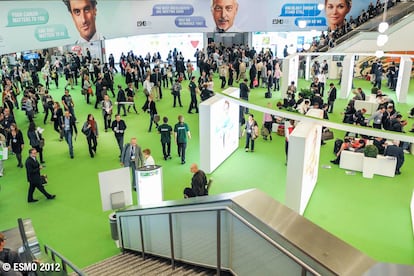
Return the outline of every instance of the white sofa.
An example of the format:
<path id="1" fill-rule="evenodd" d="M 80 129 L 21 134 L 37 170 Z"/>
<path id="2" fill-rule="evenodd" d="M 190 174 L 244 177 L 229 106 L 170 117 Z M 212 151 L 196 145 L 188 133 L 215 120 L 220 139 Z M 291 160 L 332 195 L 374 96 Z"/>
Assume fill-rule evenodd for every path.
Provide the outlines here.
<path id="1" fill-rule="evenodd" d="M 344 150 L 341 153 L 341 155 L 339 167 L 343 169 L 355 171 L 359 171 L 363 173 L 363 177 L 372 178 L 374 174 L 391 177 L 395 177 L 395 171 L 397 162 L 396 158 L 387 156 L 379 155 L 375 158 L 364 157 L 363 153 Z"/>

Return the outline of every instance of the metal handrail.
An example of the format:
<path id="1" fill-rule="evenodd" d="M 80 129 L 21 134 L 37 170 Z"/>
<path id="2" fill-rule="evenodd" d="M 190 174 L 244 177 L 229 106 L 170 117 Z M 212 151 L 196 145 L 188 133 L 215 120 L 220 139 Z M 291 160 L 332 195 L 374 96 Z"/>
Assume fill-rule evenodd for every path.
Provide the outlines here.
<path id="1" fill-rule="evenodd" d="M 290 259 L 298 264 L 304 269 L 315 275 L 319 276 L 321 274 L 307 264 L 305 263 L 288 250 L 282 246 L 282 245 L 275 241 L 265 233 L 256 227 L 233 210 L 227 206 L 225 207 L 201 208 L 197 208 L 183 211 L 184 210 L 163 211 L 155 215 L 165 214 L 172 215 L 170 214 L 184 213 L 188 213 L 210 211 L 218 211 L 217 220 L 218 226 L 221 224 L 220 219 L 220 211 L 228 211 L 232 215 L 238 219 L 245 225 L 276 248 L 285 254 Z M 140 227 L 142 227 L 141 221 L 141 216 L 150 216 L 155 214 L 144 214 L 142 215 L 125 215 L 125 217 L 138 216 L 140 219 Z M 220 275 L 221 268 L 221 264 L 217 263 L 217 275 Z M 120 229 L 122 229 L 122 222 L 121 217 L 124 217 L 118 214 L 120 226 Z M 217 229 L 217 236 L 220 240 L 220 229 Z M 217 244 L 217 249 L 220 253 L 221 244 Z M 170 231 L 172 228 L 172 220 L 169 220 L 170 226 L 169 224 Z M 220 261 L 221 256 L 218 253 L 217 261 Z M 141 242 L 144 239 L 142 231 L 141 232 Z M 319 264 L 329 271 L 330 269 L 321 264 Z M 121 240 L 122 251 L 124 250 L 123 243 Z M 120 233 L 121 238 L 122 240 L 122 233 Z M 173 243 L 172 239 L 169 241 Z M 145 256 L 144 252 L 141 253 Z M 171 238 L 172 233 L 170 233 Z M 173 267 L 174 262 L 172 262 Z M 331 273 L 335 274 L 334 272 Z M 171 257 L 174 258 L 174 256 Z"/>
<path id="2" fill-rule="evenodd" d="M 62 255 L 48 245 L 44 245 L 44 249 L 46 254 L 48 255 L 49 250 L 50 251 L 52 260 L 55 262 L 56 262 L 56 255 L 61 261 L 62 269 L 66 274 L 67 272 L 67 266 L 71 268 L 73 272 L 80 276 L 86 276 L 86 274 L 78 268 L 72 263 Z"/>
<path id="3" fill-rule="evenodd" d="M 24 254 L 26 259 L 25 261 L 28 262 L 32 262 L 37 259 L 36 258 L 30 248 L 27 237 L 26 232 L 24 227 L 24 223 L 22 218 L 18 218 L 18 226 L 21 237 L 24 250 Z"/>
<path id="4" fill-rule="evenodd" d="M 305 263 L 285 248 L 281 245 L 275 241 L 262 231 L 256 227 L 233 210 L 229 208 L 226 208 L 226 210 L 243 223 L 273 246 L 282 252 L 291 259 L 298 264 L 304 268 L 308 271 L 315 275 L 322 275 Z M 327 269 L 329 268 L 324 267 Z"/>

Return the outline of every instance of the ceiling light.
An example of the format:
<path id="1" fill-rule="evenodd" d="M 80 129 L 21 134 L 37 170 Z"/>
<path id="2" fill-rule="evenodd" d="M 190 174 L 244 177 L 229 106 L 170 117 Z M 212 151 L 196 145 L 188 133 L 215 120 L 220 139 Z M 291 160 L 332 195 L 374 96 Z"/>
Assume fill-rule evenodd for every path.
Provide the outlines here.
<path id="1" fill-rule="evenodd" d="M 379 24 L 378 30 L 380 33 L 384 33 L 387 29 L 388 31 L 389 25 L 387 22 L 382 22 Z"/>
<path id="2" fill-rule="evenodd" d="M 303 29 L 304 28 L 307 26 L 307 22 L 304 20 L 299 20 L 298 23 L 299 28 Z"/>
<path id="3" fill-rule="evenodd" d="M 383 35 L 378 35 L 377 40 L 377 46 L 380 47 L 384 46 L 388 41 L 388 37 L 389 36 L 385 35 L 381 34 Z"/>
<path id="4" fill-rule="evenodd" d="M 376 57 L 378 58 L 382 58 L 384 55 L 384 51 L 380 50 L 377 50 L 375 54 Z"/>

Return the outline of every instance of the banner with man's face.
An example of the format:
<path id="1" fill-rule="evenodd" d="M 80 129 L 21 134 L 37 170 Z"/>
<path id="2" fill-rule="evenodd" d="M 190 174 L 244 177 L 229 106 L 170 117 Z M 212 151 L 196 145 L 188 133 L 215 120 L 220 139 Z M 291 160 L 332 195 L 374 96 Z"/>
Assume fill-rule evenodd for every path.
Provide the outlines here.
<path id="1" fill-rule="evenodd" d="M 294 0 L 286 1 L 264 0 L 259 1 L 243 0 L 141 0 L 134 1 L 114 0 L 59 0 L 55 1 L 0 1 L 0 54 L 87 42 L 97 40 L 145 34 L 164 33 L 236 32 L 267 32 L 309 30 L 326 30 L 328 25 L 342 20 L 352 15 L 355 19 L 363 9 L 367 9 L 370 0 L 355 1 L 347 0 Z M 306 21 L 306 29 L 302 29 L 298 26 Z"/>

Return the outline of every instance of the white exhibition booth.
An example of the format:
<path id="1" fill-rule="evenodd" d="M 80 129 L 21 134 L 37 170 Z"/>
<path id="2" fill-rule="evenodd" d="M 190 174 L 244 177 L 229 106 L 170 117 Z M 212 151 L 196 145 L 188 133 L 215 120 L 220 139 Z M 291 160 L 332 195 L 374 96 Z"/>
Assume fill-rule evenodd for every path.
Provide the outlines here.
<path id="1" fill-rule="evenodd" d="M 283 60 L 283 65 L 282 78 L 289 81 L 282 81 L 282 97 L 286 96 L 284 91 L 286 91 L 289 84 L 293 81 L 297 84 L 299 68 L 299 58 L 302 57 L 306 58 L 306 78 L 308 81 L 311 64 L 311 56 L 327 57 L 326 59 L 333 60 L 333 57 L 342 56 L 344 57 L 341 63 L 342 67 L 341 88 L 338 94 L 339 98 L 346 99 L 349 97 L 352 90 L 352 84 L 354 73 L 356 57 L 375 57 L 375 53 L 332 53 L 327 52 L 323 53 L 299 53 L 290 55 Z M 393 54 L 384 54 L 383 57 L 396 58 L 400 58 L 399 66 L 399 70 L 396 88 L 396 98 L 399 103 L 406 103 L 409 87 L 413 62 L 412 61 L 413 55 Z M 332 62 L 329 62 L 331 71 L 336 64 Z"/>
<path id="2" fill-rule="evenodd" d="M 286 191 L 285 205 L 286 205 L 303 216 L 303 214 L 310 199 L 317 182 L 319 163 L 321 140 L 322 125 L 314 123 L 302 122 L 298 123 L 289 137 L 288 159 L 287 164 Z M 322 119 L 323 117 L 323 111 L 320 109 L 310 109 L 306 115 L 309 116 Z"/>

